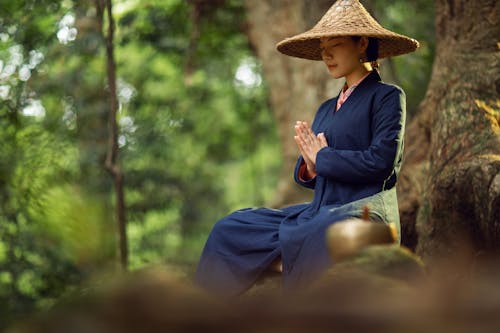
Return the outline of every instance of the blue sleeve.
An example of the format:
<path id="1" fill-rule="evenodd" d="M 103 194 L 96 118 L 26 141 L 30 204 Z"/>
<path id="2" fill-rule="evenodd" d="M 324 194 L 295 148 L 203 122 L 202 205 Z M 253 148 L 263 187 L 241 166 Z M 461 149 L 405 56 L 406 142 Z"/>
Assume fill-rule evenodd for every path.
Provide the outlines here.
<path id="1" fill-rule="evenodd" d="M 316 160 L 316 171 L 318 175 L 346 182 L 357 183 L 383 181 L 387 180 L 393 172 L 397 160 L 402 152 L 402 148 L 405 118 L 405 95 L 402 90 L 395 87 L 390 90 L 381 94 L 381 98 L 374 100 L 374 108 L 371 121 L 372 137 L 370 146 L 364 150 L 340 150 L 329 147 L 324 147 L 318 152 Z"/>
<path id="2" fill-rule="evenodd" d="M 298 160 L 295 167 L 294 174 L 294 178 L 296 182 L 296 183 L 307 188 L 314 189 L 315 187 L 316 181 L 316 177 L 313 178 L 307 181 L 304 181 L 300 180 L 298 173 L 299 173 L 300 167 L 303 162 L 303 157 L 301 156 L 299 156 Z"/>

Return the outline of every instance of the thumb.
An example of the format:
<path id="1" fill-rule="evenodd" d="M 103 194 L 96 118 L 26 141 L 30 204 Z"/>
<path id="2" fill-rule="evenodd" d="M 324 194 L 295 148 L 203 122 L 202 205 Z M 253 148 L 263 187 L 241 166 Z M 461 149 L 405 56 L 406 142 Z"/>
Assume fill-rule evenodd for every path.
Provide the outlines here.
<path id="1" fill-rule="evenodd" d="M 322 146 L 328 146 L 328 144 L 325 136 L 324 133 L 319 133 L 318 135 L 318 139 L 319 139 Z"/>

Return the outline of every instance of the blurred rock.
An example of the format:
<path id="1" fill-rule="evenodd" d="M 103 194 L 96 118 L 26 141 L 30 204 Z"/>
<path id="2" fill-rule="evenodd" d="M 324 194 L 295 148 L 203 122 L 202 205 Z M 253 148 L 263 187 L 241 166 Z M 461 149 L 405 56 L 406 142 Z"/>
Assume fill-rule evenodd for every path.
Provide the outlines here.
<path id="1" fill-rule="evenodd" d="M 333 277 L 355 271 L 372 275 L 379 275 L 384 277 L 406 281 L 411 281 L 423 279 L 426 273 L 424 264 L 420 258 L 405 247 L 400 246 L 396 244 L 390 245 L 374 245 L 363 248 L 350 258 L 333 266 L 326 275 L 326 277 L 331 276 Z"/>
<path id="2" fill-rule="evenodd" d="M 329 253 L 334 262 L 339 262 L 345 260 L 367 246 L 378 244 L 388 244 L 395 243 L 397 236 L 397 231 L 394 225 L 378 222 L 370 221 L 366 219 L 353 218 L 332 224 L 327 230 L 326 236 Z M 368 212 L 366 214 L 368 218 Z"/>
<path id="3" fill-rule="evenodd" d="M 156 270 L 131 274 L 88 295 L 62 304 L 47 313 L 31 319 L 11 329 L 6 333 L 116 333 L 199 332 L 290 333 L 309 332 L 313 333 L 350 332 L 407 332 L 411 333 L 448 332 L 459 333 L 466 332 L 497 333 L 500 326 L 500 290 L 497 286 L 500 276 L 497 269 L 477 269 L 486 273 L 453 283 L 443 280 L 424 278 L 419 281 L 418 276 L 425 276 L 422 264 L 411 252 L 396 246 L 374 246 L 365 249 L 349 261 L 334 266 L 318 283 L 302 289 L 285 293 L 263 292 L 227 300 L 207 294 L 187 283 L 185 278 L 174 277 L 166 271 Z"/>

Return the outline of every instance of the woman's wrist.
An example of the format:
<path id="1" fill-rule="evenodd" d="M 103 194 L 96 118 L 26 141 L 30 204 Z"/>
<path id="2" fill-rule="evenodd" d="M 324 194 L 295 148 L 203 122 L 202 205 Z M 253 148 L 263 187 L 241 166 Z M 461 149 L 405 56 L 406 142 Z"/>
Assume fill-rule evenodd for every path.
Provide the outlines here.
<path id="1" fill-rule="evenodd" d="M 298 171 L 298 176 L 299 180 L 305 182 L 313 179 L 316 175 L 315 173 L 310 173 L 312 172 L 308 171 L 310 167 L 303 161 Z"/>
<path id="2" fill-rule="evenodd" d="M 315 166 L 307 165 L 306 163 L 306 167 L 304 171 L 304 176 L 305 176 L 309 179 L 316 177 L 316 173 Z"/>

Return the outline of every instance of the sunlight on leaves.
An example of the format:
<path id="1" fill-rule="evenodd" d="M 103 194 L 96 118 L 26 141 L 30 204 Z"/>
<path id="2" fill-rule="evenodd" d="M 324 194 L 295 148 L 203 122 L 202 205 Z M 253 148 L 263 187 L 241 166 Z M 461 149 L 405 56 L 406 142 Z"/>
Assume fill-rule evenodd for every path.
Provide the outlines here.
<path id="1" fill-rule="evenodd" d="M 41 198 L 41 203 L 38 213 L 38 220 L 49 241 L 59 248 L 61 255 L 67 257 L 73 262 L 80 265 L 86 265 L 92 262 L 105 260 L 112 257 L 114 244 L 113 231 L 114 226 L 107 207 L 97 198 L 90 197 L 80 188 L 71 184 L 50 188 Z"/>

